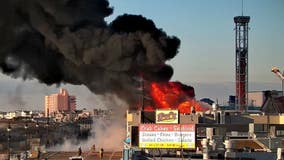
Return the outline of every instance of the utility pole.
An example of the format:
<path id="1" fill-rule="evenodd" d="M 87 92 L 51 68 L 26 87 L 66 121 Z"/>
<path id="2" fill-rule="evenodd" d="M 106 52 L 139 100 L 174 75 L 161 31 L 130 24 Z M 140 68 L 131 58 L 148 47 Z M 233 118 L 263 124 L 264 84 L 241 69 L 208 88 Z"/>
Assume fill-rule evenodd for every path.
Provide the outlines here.
<path id="1" fill-rule="evenodd" d="M 142 123 L 146 122 L 145 121 L 144 116 L 145 118 L 144 113 L 144 93 L 145 95 L 144 90 L 144 78 L 143 73 L 140 73 L 140 85 L 142 93 L 140 94 L 142 94 L 141 99 L 141 114 L 142 118 L 140 119 L 142 119 Z"/>
<path id="2" fill-rule="evenodd" d="M 25 158 L 28 159 L 28 150 L 27 147 L 28 149 L 27 144 L 28 139 L 27 132 L 28 126 L 27 121 L 24 127 L 25 131 Z"/>
<path id="3" fill-rule="evenodd" d="M 11 135 L 10 137 L 11 128 L 10 121 L 7 128 L 8 136 L 8 160 L 10 160 L 10 143 Z"/>

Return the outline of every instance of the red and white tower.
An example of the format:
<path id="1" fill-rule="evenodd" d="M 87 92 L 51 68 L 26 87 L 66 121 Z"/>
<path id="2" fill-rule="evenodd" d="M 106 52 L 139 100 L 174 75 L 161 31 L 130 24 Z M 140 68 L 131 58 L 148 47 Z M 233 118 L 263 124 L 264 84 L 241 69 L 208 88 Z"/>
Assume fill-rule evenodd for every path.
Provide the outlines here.
<path id="1" fill-rule="evenodd" d="M 250 20 L 250 16 L 236 16 L 235 18 L 234 16 L 235 28 L 235 41 L 236 59 L 235 63 L 236 71 L 236 109 L 241 111 L 244 112 L 246 111 L 247 103 L 248 82 L 248 31 L 249 29 L 248 24 Z"/>

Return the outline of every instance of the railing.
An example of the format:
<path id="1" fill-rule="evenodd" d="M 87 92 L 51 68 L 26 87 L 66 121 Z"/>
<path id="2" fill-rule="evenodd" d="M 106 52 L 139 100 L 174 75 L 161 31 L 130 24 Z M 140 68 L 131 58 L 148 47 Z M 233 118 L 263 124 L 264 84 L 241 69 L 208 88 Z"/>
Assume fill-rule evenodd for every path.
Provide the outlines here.
<path id="1" fill-rule="evenodd" d="M 226 136 L 231 137 L 249 137 L 249 133 L 247 132 L 228 132 L 227 131 Z"/>

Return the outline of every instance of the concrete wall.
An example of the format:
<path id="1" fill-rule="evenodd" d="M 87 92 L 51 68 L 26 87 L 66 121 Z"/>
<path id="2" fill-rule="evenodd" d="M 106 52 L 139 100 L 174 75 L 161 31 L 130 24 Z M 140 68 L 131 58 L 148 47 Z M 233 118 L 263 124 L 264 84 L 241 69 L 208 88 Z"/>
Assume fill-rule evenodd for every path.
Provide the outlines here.
<path id="1" fill-rule="evenodd" d="M 197 124 L 198 122 L 199 116 L 197 115 L 192 114 L 190 115 L 182 115 L 181 113 L 180 118 L 180 124 Z"/>
<path id="2" fill-rule="evenodd" d="M 268 124 L 266 123 L 273 124 L 284 124 L 284 115 L 260 115 L 262 116 L 258 115 L 250 115 L 252 116 L 247 116 L 252 119 L 253 119 L 254 123 L 257 124 Z"/>
<path id="3" fill-rule="evenodd" d="M 141 117 L 141 112 L 134 112 L 136 113 L 132 112 L 134 113 L 127 113 L 127 121 L 128 125 L 134 126 L 138 126 L 140 124 L 141 120 L 140 121 Z"/>
<path id="4" fill-rule="evenodd" d="M 248 105 L 257 107 L 261 107 L 264 102 L 265 98 L 264 93 L 263 91 L 258 91 L 260 92 L 252 92 L 248 93 Z"/>

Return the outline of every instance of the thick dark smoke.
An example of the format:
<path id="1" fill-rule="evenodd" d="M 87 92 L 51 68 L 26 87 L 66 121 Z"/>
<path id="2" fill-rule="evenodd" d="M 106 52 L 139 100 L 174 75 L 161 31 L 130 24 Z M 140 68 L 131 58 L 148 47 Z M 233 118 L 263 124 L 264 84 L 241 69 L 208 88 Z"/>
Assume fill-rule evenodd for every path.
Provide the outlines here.
<path id="1" fill-rule="evenodd" d="M 178 38 L 169 36 L 160 29 L 157 29 L 153 21 L 139 15 L 121 15 L 108 25 L 103 19 L 113 13 L 108 0 L 8 0 L 0 2 L 0 64 L 2 72 L 15 78 L 21 77 L 25 79 L 37 78 L 41 83 L 52 84 L 68 83 L 75 84 L 84 84 L 92 91 L 97 94 L 114 93 L 131 104 L 136 101 L 137 93 L 137 88 L 134 77 L 143 72 L 144 78 L 151 81 L 168 81 L 171 77 L 173 73 L 173 69 L 164 63 L 172 58 L 177 54 L 180 42 Z"/>

